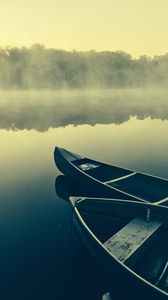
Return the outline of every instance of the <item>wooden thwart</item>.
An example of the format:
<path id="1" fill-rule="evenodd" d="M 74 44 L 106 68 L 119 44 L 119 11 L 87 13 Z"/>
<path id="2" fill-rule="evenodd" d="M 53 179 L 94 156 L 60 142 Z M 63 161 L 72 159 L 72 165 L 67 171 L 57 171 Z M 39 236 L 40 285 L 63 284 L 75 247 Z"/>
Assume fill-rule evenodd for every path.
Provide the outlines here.
<path id="1" fill-rule="evenodd" d="M 133 172 L 127 175 L 125 175 L 121 177 L 115 178 L 115 179 L 104 182 L 106 184 L 112 183 L 115 182 L 128 178 L 137 174 L 137 172 Z"/>
<path id="2" fill-rule="evenodd" d="M 144 253 L 146 247 L 150 244 L 152 240 L 156 235 L 163 222 L 161 221 L 152 221 L 148 222 L 145 220 L 141 218 L 135 218 L 113 236 L 104 243 L 104 245 L 107 249 L 113 255 L 119 260 L 127 265 L 132 266 L 136 263 L 137 259 Z"/>

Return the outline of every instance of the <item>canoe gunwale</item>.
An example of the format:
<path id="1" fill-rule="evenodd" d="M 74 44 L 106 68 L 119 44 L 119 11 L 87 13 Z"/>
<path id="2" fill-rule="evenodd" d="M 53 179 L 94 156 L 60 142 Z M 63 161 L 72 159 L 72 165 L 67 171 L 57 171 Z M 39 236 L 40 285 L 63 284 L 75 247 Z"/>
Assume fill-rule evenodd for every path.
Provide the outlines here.
<path id="1" fill-rule="evenodd" d="M 84 201 L 85 201 L 89 199 L 89 201 L 93 201 L 95 200 L 99 201 L 105 200 L 110 202 L 110 201 L 118 203 L 127 204 L 125 203 L 139 205 L 146 206 L 146 208 L 158 207 L 159 205 L 159 208 L 168 209 L 168 206 L 160 205 L 154 202 L 145 202 L 139 201 L 129 200 L 114 198 L 98 197 L 88 197 L 79 196 L 75 197 L 70 197 L 69 199 L 73 200 L 74 205 L 72 206 L 76 206 L 76 202 L 77 204 Z"/>

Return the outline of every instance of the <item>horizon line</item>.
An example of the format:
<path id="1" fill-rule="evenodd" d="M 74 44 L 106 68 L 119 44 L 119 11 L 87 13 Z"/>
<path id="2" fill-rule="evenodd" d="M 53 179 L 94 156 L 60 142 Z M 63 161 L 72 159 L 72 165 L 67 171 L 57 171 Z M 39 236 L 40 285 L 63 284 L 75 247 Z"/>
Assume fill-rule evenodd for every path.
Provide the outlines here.
<path id="1" fill-rule="evenodd" d="M 125 50 L 119 49 L 115 49 L 111 50 L 107 49 L 99 50 L 95 49 L 81 50 L 73 48 L 71 49 L 67 49 L 56 47 L 46 46 L 45 44 L 37 42 L 38 43 L 32 43 L 32 44 L 28 46 L 22 45 L 21 46 L 17 45 L 12 45 L 8 44 L 4 46 L 1 46 L 0 44 L 0 49 L 6 50 L 14 48 L 21 49 L 25 49 L 23 48 L 29 49 L 33 48 L 35 46 L 40 46 L 47 50 L 53 49 L 57 51 L 71 52 L 71 53 L 75 52 L 82 53 L 86 53 L 90 52 L 101 53 L 107 52 L 112 53 L 124 53 L 131 56 L 132 58 L 137 59 L 141 57 L 153 58 L 159 56 L 166 56 L 164 55 L 168 54 L 168 51 L 163 53 L 158 54 L 158 53 L 151 55 L 146 53 L 142 54 L 132 54 L 128 52 Z"/>

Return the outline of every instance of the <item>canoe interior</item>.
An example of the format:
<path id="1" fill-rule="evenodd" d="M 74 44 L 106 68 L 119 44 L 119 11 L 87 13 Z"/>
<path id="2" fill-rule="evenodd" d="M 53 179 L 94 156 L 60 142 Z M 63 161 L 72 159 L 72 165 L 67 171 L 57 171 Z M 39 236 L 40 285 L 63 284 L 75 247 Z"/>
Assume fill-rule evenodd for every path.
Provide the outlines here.
<path id="1" fill-rule="evenodd" d="M 135 218 L 143 218 L 146 223 L 147 211 L 148 206 L 143 205 L 139 205 L 138 203 L 133 204 L 123 203 L 124 202 L 119 203 L 119 201 L 114 202 L 104 199 L 100 200 L 92 199 L 88 199 L 83 201 L 79 201 L 76 206 L 85 223 L 103 245 L 109 238 L 114 236 L 131 222 Z M 150 213 L 151 211 L 150 221 L 162 221 L 162 225 L 159 230 L 159 233 L 155 235 L 147 247 L 142 247 L 141 254 L 140 258 L 135 262 L 131 269 L 139 275 L 144 278 L 151 283 L 156 286 L 168 293 L 168 268 L 167 264 L 168 258 L 168 224 L 167 220 L 168 216 L 167 208 L 152 206 L 150 206 Z"/>
<path id="2" fill-rule="evenodd" d="M 140 197 L 148 201 L 152 202 L 159 201 L 167 197 L 168 195 L 168 182 L 161 179 L 146 175 L 138 173 L 133 176 L 110 184 L 112 186 L 122 190 L 123 191 L 128 193 L 132 193 L 136 196 Z"/>
<path id="3" fill-rule="evenodd" d="M 83 159 L 77 160 L 72 163 L 77 166 L 80 169 L 96 179 L 102 182 L 104 182 L 112 180 L 117 178 L 122 177 L 131 173 L 133 172 L 125 169 L 100 163 L 96 161 L 85 158 Z M 86 168 L 84 167 L 88 165 L 88 168 Z M 89 165 L 90 166 L 92 167 L 89 168 Z"/>
<path id="4" fill-rule="evenodd" d="M 137 173 L 129 170 L 114 166 L 109 165 L 95 161 L 90 159 L 85 158 L 83 159 L 75 159 L 71 162 L 77 167 L 85 173 L 98 180 L 112 187 L 116 188 L 122 192 L 125 192 L 131 195 L 138 197 L 143 200 L 151 202 L 156 202 L 168 198 L 168 181 L 163 179 L 140 173 Z"/>

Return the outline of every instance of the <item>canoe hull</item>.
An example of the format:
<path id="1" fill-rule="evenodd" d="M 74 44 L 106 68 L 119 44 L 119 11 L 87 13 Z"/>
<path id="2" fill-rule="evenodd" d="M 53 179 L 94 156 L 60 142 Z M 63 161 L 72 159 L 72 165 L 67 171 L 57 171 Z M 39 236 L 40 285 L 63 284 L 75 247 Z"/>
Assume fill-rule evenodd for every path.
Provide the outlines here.
<path id="1" fill-rule="evenodd" d="M 54 157 L 56 165 L 61 172 L 71 178 L 85 186 L 88 192 L 88 188 L 95 192 L 95 196 L 100 197 L 105 197 L 137 201 L 144 202 L 150 202 L 162 205 L 168 203 L 168 180 L 163 178 L 144 173 L 139 172 L 121 167 L 108 164 L 84 157 L 82 157 L 67 150 L 62 148 L 56 147 L 54 153 Z"/>
<path id="2" fill-rule="evenodd" d="M 81 184 L 86 186 L 86 194 L 88 194 L 87 191 L 88 188 L 91 192 L 94 192 L 95 197 L 112 197 L 118 199 L 133 200 L 138 200 L 133 197 L 128 195 L 127 195 L 108 186 L 107 185 L 103 185 L 101 182 L 97 181 L 93 178 L 91 176 L 89 177 L 85 174 L 79 171 L 80 170 L 74 167 L 74 166 L 68 158 L 64 156 L 64 153 L 60 150 L 63 150 L 57 147 L 55 148 L 54 157 L 55 163 L 59 170 L 65 175 L 76 181 L 81 183 Z M 75 154 L 72 154 L 72 159 L 76 157 L 76 159 L 81 159 L 83 158 Z M 71 153 L 69 153 L 70 155 L 71 157 Z"/>
<path id="3" fill-rule="evenodd" d="M 135 300 L 163 300 L 168 299 L 167 295 L 166 295 L 158 290 L 147 284 L 139 277 L 134 275 L 134 273 L 130 271 L 121 264 L 113 257 L 106 251 L 104 249 L 100 243 L 98 243 L 96 239 L 92 236 L 83 222 L 81 217 L 76 207 L 74 210 L 73 221 L 76 229 L 79 235 L 85 246 L 89 251 L 97 262 L 98 262 L 102 269 L 106 277 L 108 285 L 111 286 L 111 293 L 113 293 L 113 289 L 118 290 L 120 294 L 122 290 L 123 299 Z"/>

